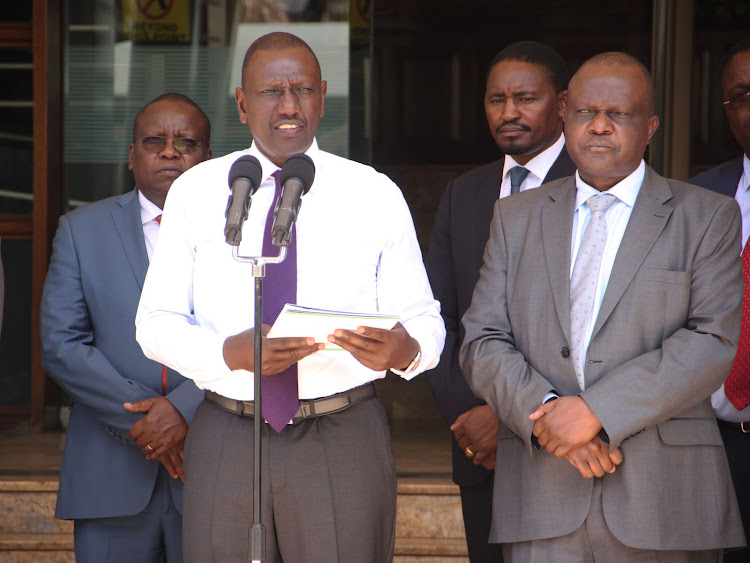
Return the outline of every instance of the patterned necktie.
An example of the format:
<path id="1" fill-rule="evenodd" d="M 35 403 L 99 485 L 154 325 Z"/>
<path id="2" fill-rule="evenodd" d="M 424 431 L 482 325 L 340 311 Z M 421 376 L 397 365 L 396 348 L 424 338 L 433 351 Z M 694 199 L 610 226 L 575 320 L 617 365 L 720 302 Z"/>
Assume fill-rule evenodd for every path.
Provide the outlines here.
<path id="1" fill-rule="evenodd" d="M 516 194 L 520 191 L 520 187 L 523 182 L 529 173 L 529 170 L 522 166 L 517 166 L 510 169 L 509 173 L 511 185 L 511 195 Z"/>
<path id="2" fill-rule="evenodd" d="M 735 359 L 730 373 L 725 381 L 725 393 L 727 398 L 739 411 L 750 404 L 750 248 L 749 239 L 743 250 L 741 258 L 743 275 L 745 287 L 744 287 L 740 334 Z"/>
<path id="3" fill-rule="evenodd" d="M 277 374 L 262 377 L 262 415 L 277 432 L 281 431 L 299 410 L 297 363 L 294 363 L 287 369 Z M 297 272 L 296 231 L 295 226 L 287 252 L 285 260 L 279 264 L 267 264 L 264 285 L 263 323 L 272 325 L 286 303 L 295 303 L 297 295 Z M 276 186 L 274 198 L 269 209 L 264 234 L 262 256 L 271 257 L 278 255 L 279 249 L 272 244 L 272 228 L 274 220 L 273 212 L 275 203 L 280 196 L 281 188 L 277 171 L 274 175 Z"/>
<path id="4" fill-rule="evenodd" d="M 601 261 L 607 238 L 607 228 L 605 214 L 608 208 L 618 199 L 610 194 L 598 194 L 588 198 L 587 203 L 591 209 L 591 217 L 583 236 L 582 240 L 575 262 L 570 282 L 571 351 L 577 379 L 582 391 L 585 387 L 583 360 L 584 356 L 583 343 L 587 325 L 592 312 L 600 270 Z"/>

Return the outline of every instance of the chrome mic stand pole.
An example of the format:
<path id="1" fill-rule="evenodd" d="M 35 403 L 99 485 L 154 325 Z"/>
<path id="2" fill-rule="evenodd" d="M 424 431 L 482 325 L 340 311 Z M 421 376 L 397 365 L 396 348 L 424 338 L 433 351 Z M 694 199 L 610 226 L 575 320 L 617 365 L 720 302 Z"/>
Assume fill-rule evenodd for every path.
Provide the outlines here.
<path id="1" fill-rule="evenodd" d="M 239 255 L 239 246 L 233 246 L 233 258 L 240 262 L 252 264 L 252 274 L 255 280 L 254 331 L 254 402 L 255 408 L 253 424 L 254 440 L 253 487 L 253 522 L 249 530 L 249 552 L 248 559 L 254 563 L 260 563 L 265 560 L 265 529 L 261 521 L 261 454 L 262 394 L 261 390 L 262 372 L 262 334 L 263 280 L 265 276 L 265 265 L 281 263 L 286 257 L 287 247 L 282 245 L 278 256 L 274 258 L 262 257 L 245 257 Z"/>

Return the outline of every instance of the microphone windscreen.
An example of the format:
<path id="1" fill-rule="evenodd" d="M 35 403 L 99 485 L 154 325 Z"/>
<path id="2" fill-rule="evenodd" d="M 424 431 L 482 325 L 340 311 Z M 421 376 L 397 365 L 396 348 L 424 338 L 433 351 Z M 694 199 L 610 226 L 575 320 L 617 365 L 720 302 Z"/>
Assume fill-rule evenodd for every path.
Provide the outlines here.
<path id="1" fill-rule="evenodd" d="M 315 167 L 311 158 L 303 153 L 299 153 L 289 157 L 282 167 L 279 178 L 282 185 L 290 178 L 298 178 L 302 183 L 304 187 L 303 195 L 308 192 L 313 182 L 315 175 Z"/>
<path id="2" fill-rule="evenodd" d="M 238 178 L 245 178 L 252 184 L 252 193 L 257 189 L 261 182 L 262 172 L 262 168 L 258 159 L 251 155 L 246 155 L 237 159 L 230 168 L 228 181 L 230 189 L 234 183 Z"/>

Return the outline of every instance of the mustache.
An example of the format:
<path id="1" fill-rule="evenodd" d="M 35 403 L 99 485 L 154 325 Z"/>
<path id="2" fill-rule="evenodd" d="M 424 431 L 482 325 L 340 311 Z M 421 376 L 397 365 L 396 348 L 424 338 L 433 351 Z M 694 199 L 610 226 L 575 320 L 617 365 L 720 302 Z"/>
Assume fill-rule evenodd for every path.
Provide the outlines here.
<path id="1" fill-rule="evenodd" d="M 514 130 L 518 129 L 522 130 L 526 132 L 530 132 L 531 128 L 526 124 L 513 122 L 509 123 L 503 123 L 497 126 L 495 130 L 496 133 L 502 133 L 505 129 L 509 128 L 513 128 Z"/>

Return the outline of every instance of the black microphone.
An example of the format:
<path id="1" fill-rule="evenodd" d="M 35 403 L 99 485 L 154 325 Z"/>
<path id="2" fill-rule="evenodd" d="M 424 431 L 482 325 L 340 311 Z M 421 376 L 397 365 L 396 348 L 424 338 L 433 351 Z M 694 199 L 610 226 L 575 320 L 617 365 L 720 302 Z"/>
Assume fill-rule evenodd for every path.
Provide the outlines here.
<path id="1" fill-rule="evenodd" d="M 236 160 L 230 168 L 228 180 L 231 191 L 225 213 L 226 223 L 224 232 L 227 243 L 233 246 L 238 246 L 242 238 L 242 227 L 248 216 L 252 196 L 260 185 L 262 174 L 262 169 L 259 161 L 255 156 L 245 155 Z"/>
<path id="2" fill-rule="evenodd" d="M 279 180 L 282 186 L 282 192 L 277 201 L 274 213 L 274 222 L 272 230 L 273 244 L 278 247 L 286 246 L 290 243 L 292 225 L 296 221 L 301 205 L 301 196 L 308 192 L 313 182 L 315 175 L 315 167 L 311 158 L 304 154 L 300 153 L 291 156 L 285 163 L 280 173 Z"/>

